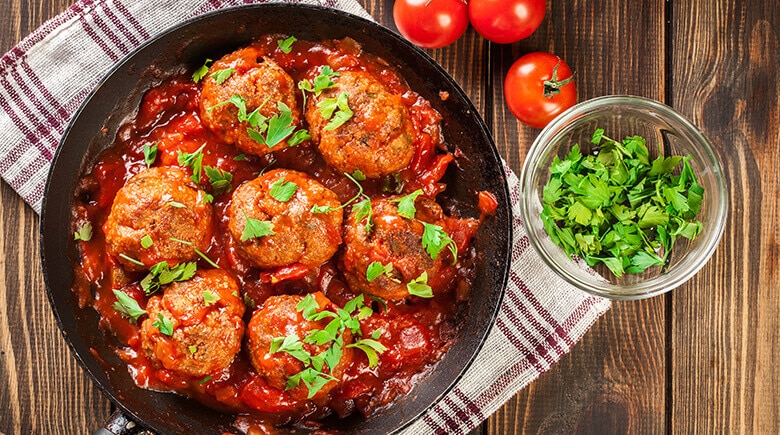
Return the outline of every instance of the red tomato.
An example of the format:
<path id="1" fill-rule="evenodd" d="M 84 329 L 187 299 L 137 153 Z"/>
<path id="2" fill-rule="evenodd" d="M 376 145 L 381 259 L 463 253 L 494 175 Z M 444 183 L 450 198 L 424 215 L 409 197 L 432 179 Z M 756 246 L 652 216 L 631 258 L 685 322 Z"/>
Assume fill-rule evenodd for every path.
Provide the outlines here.
<path id="1" fill-rule="evenodd" d="M 538 28 L 544 17 L 546 9 L 546 0 L 470 0 L 468 6 L 469 20 L 476 31 L 485 38 L 491 41 L 504 44 L 515 42 L 528 37 Z"/>
<path id="2" fill-rule="evenodd" d="M 576 103 L 576 87 L 573 81 L 573 74 L 568 65 L 558 56 L 543 52 L 534 52 L 521 57 L 509 68 L 504 85 L 504 93 L 506 102 L 511 112 L 522 122 L 532 127 L 543 128 L 555 117 Z"/>
<path id="3" fill-rule="evenodd" d="M 463 0 L 396 0 L 393 9 L 393 15 L 395 23 L 400 33 L 413 44 L 426 48 L 439 48 L 450 44 L 459 38 L 465 31 L 468 26 L 468 17 L 467 6 Z"/>

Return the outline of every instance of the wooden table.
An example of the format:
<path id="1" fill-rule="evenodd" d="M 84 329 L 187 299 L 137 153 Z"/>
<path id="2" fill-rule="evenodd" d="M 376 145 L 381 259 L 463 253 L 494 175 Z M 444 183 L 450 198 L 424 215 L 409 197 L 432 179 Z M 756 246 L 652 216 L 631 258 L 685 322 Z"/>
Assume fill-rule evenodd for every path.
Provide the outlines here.
<path id="1" fill-rule="evenodd" d="M 576 72 L 579 100 L 610 94 L 633 94 L 661 100 L 683 113 L 710 138 L 724 165 L 732 204 L 726 234 L 712 260 L 690 281 L 670 294 L 643 301 L 615 303 L 571 353 L 495 413 L 477 432 L 496 434 L 525 432 L 602 433 L 710 433 L 718 431 L 780 434 L 780 211 L 780 25 L 779 0 L 591 0 L 573 1 L 549 0 L 545 22 L 529 39 L 512 45 L 490 44 L 471 29 L 452 46 L 428 52 L 466 89 L 492 130 L 498 147 L 515 171 L 519 171 L 531 143 L 539 131 L 519 124 L 506 109 L 502 92 L 504 75 L 514 59 L 529 51 L 551 51 L 563 57 Z M 2 222 L 0 280 L 0 433 L 84 433 L 94 429 L 110 414 L 111 406 L 76 364 L 58 330 L 46 299 L 39 261 L 38 217 L 4 182 L 0 188 L 0 218 Z M 5 52 L 49 18 L 64 10 L 73 0 L 0 0 L 0 52 Z M 379 22 L 393 29 L 392 0 L 369 0 L 362 3 Z"/>

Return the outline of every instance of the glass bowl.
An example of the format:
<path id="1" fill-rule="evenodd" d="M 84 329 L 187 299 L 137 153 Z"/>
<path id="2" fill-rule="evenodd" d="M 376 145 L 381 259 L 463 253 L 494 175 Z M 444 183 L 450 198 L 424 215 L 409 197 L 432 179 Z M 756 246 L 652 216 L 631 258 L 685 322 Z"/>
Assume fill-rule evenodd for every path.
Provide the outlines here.
<path id="1" fill-rule="evenodd" d="M 521 176 L 521 213 L 531 244 L 549 267 L 564 279 L 579 289 L 600 296 L 615 299 L 641 299 L 661 294 L 680 286 L 700 270 L 713 254 L 724 231 L 728 207 L 728 197 L 721 163 L 707 140 L 699 130 L 673 109 L 656 101 L 634 96 L 608 96 L 593 99 L 577 104 L 548 124 L 534 141 L 525 162 Z M 626 273 L 617 278 L 604 266 L 589 268 L 581 258 L 569 256 L 548 237 L 541 219 L 543 189 L 550 178 L 550 166 L 556 156 L 563 159 L 575 144 L 579 144 L 583 156 L 596 151 L 590 140 L 597 128 L 605 129 L 605 135 L 619 141 L 628 136 L 638 135 L 645 138 L 651 161 L 659 154 L 659 147 L 665 155 L 691 156 L 689 163 L 697 176 L 698 182 L 705 190 L 701 208 L 696 217 L 704 226 L 693 242 L 678 236 L 665 267 L 653 267 L 640 274 Z"/>

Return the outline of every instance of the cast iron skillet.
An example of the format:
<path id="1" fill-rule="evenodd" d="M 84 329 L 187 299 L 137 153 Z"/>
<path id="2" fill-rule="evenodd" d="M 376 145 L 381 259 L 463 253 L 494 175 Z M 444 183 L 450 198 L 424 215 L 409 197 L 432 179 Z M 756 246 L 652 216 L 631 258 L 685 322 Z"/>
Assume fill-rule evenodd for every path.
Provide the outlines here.
<path id="1" fill-rule="evenodd" d="M 477 216 L 476 191 L 486 190 L 495 194 L 499 204 L 497 213 L 485 221 L 474 241 L 479 254 L 476 269 L 477 277 L 459 338 L 434 369 L 406 396 L 369 418 L 354 416 L 345 420 L 326 421 L 324 427 L 361 433 L 389 433 L 405 427 L 450 389 L 469 365 L 484 341 L 496 315 L 507 280 L 511 239 L 511 215 L 508 192 L 501 160 L 488 131 L 474 106 L 448 74 L 423 52 L 389 30 L 369 21 L 335 10 L 308 6 L 275 4 L 231 8 L 198 17 L 173 28 L 135 51 L 116 66 L 85 101 L 69 125 L 58 148 L 48 179 L 41 218 L 42 262 L 48 295 L 59 325 L 76 358 L 106 395 L 132 420 L 161 433 L 219 433 L 233 430 L 234 416 L 217 412 L 179 395 L 145 390 L 135 386 L 125 364 L 115 355 L 116 339 L 98 327 L 98 314 L 90 307 L 78 308 L 75 295 L 70 290 L 73 278 L 72 264 L 79 259 L 70 224 L 75 188 L 79 177 L 89 170 L 97 154 L 112 143 L 119 125 L 137 110 L 143 93 L 172 72 L 192 71 L 207 58 L 216 59 L 264 34 L 277 32 L 313 40 L 350 37 L 361 43 L 364 49 L 385 59 L 403 75 L 413 89 L 429 100 L 444 117 L 443 132 L 452 150 L 456 145 L 462 153 L 445 177 L 449 187 L 441 202 L 455 201 L 472 216 Z M 443 101 L 440 97 L 440 90 L 450 95 Z"/>

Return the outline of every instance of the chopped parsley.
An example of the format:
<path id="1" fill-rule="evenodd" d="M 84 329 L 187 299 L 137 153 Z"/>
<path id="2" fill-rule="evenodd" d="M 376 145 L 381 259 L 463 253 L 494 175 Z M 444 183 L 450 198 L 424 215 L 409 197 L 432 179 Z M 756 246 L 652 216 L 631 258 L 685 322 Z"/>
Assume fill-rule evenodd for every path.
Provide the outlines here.
<path id="1" fill-rule="evenodd" d="M 283 178 L 278 178 L 271 186 L 269 193 L 271 197 L 280 202 L 288 202 L 294 195 L 298 188 L 298 186 L 295 182 L 288 181 Z"/>
<path id="2" fill-rule="evenodd" d="M 93 230 L 91 222 L 87 221 L 80 226 L 74 233 L 74 240 L 79 240 L 87 242 L 87 241 L 91 240 L 93 234 Z"/>
<path id="3" fill-rule="evenodd" d="M 197 346 L 195 345 L 192 345 L 188 346 L 189 351 L 191 355 L 194 355 L 197 351 Z"/>
<path id="4" fill-rule="evenodd" d="M 112 306 L 112 307 L 124 317 L 130 319 L 133 323 L 137 322 L 139 317 L 147 313 L 144 309 L 141 309 L 137 301 L 122 290 L 112 290 L 117 300 Z"/>
<path id="5" fill-rule="evenodd" d="M 303 105 L 306 106 L 306 92 L 314 93 L 318 97 L 323 90 L 333 87 L 335 84 L 333 80 L 334 77 L 341 76 L 338 72 L 333 71 L 330 66 L 326 65 L 321 68 L 319 75 L 313 79 L 313 82 L 308 80 L 300 80 L 297 87 L 302 90 L 303 98 Z"/>
<path id="6" fill-rule="evenodd" d="M 359 169 L 355 169 L 352 174 L 353 178 L 354 178 L 359 181 L 363 181 L 367 178 L 363 172 Z"/>
<path id="7" fill-rule="evenodd" d="M 157 313 L 157 319 L 153 322 L 152 326 L 156 327 L 160 332 L 170 337 L 173 335 L 173 324 L 171 320 L 166 317 L 161 313 Z"/>
<path id="8" fill-rule="evenodd" d="M 224 83 L 236 70 L 232 68 L 227 68 L 225 69 L 221 69 L 216 71 L 211 74 L 211 76 L 214 80 L 216 84 L 220 85 Z"/>
<path id="9" fill-rule="evenodd" d="M 297 37 L 291 36 L 285 39 L 281 39 L 277 41 L 279 48 L 283 53 L 288 54 L 291 52 L 293 43 L 297 41 Z"/>
<path id="10" fill-rule="evenodd" d="M 143 236 L 141 240 L 140 241 L 142 248 L 146 249 L 150 248 L 153 244 L 153 241 L 151 237 L 147 234 L 148 235 Z"/>
<path id="11" fill-rule="evenodd" d="M 276 233 L 273 230 L 273 223 L 270 221 L 262 221 L 245 216 L 246 221 L 245 223 L 245 227 L 240 238 L 240 241 L 244 242 L 250 239 L 273 235 Z"/>
<path id="12" fill-rule="evenodd" d="M 191 179 L 196 183 L 199 183 L 201 178 L 202 172 L 203 150 L 206 145 L 205 143 L 193 153 L 182 152 L 180 149 L 178 152 L 178 156 L 177 158 L 179 165 L 187 167 L 191 169 L 192 173 Z"/>
<path id="13" fill-rule="evenodd" d="M 248 135 L 255 141 L 271 148 L 279 143 L 292 134 L 295 129 L 293 122 L 292 110 L 284 103 L 280 101 L 276 104 L 279 112 L 273 116 L 264 123 L 259 131 L 249 127 L 247 130 Z M 263 136 L 263 131 L 267 134 Z"/>
<path id="14" fill-rule="evenodd" d="M 311 136 L 307 129 L 298 129 L 293 133 L 287 141 L 288 146 L 292 147 L 298 145 L 306 140 L 310 140 Z"/>
<path id="15" fill-rule="evenodd" d="M 128 256 L 124 253 L 120 253 L 118 256 L 123 259 L 132 263 L 136 265 L 142 266 L 146 265 L 142 262 L 138 260 Z"/>
<path id="16" fill-rule="evenodd" d="M 348 329 L 355 338 L 362 336 L 360 322 L 373 314 L 371 308 L 363 304 L 363 294 L 359 295 L 345 304 L 344 308 L 335 311 L 321 310 L 317 302 L 312 295 L 308 293 L 296 306 L 296 310 L 302 313 L 305 319 L 312 322 L 331 318 L 324 329 L 312 329 L 303 340 L 295 334 L 273 338 L 269 350 L 269 354 L 280 352 L 287 353 L 304 364 L 304 370 L 288 378 L 287 389 L 295 388 L 302 383 L 308 388 L 308 399 L 312 397 L 328 382 L 337 380 L 331 373 L 340 361 L 345 347 L 360 349 L 366 354 L 370 368 L 378 365 L 378 355 L 388 349 L 377 340 L 382 332 L 375 331 L 370 338 L 359 338 L 352 344 L 344 345 L 343 333 Z M 304 344 L 311 344 L 319 346 L 329 345 L 328 349 L 314 356 L 305 348 Z"/>
<path id="17" fill-rule="evenodd" d="M 441 226 L 420 221 L 424 227 L 424 231 L 422 237 L 422 246 L 434 261 L 443 249 L 448 248 L 453 256 L 453 264 L 457 263 L 457 257 L 458 253 L 456 244 L 443 229 Z"/>
<path id="18" fill-rule="evenodd" d="M 216 293 L 210 290 L 206 290 L 202 292 L 203 299 L 204 301 L 204 305 L 209 306 L 213 305 L 222 298 Z"/>
<path id="19" fill-rule="evenodd" d="M 617 278 L 626 273 L 642 273 L 649 267 L 666 265 L 677 237 L 693 239 L 701 232 L 702 223 L 695 219 L 702 204 L 704 189 L 699 183 L 689 163 L 690 157 L 660 155 L 651 162 L 645 139 L 639 136 L 627 137 L 620 142 L 605 136 L 603 129 L 596 129 L 591 140 L 598 150 L 595 154 L 583 155 L 576 144 L 564 159 L 555 157 L 550 168 L 551 177 L 543 190 L 541 218 L 546 231 L 553 242 L 562 247 L 568 255 L 580 255 L 590 267 L 603 263 Z M 682 163 L 679 175 L 673 174 Z"/>
<path id="20" fill-rule="evenodd" d="M 161 261 L 150 268 L 149 273 L 141 280 L 140 284 L 146 295 L 150 295 L 158 291 L 163 286 L 175 282 L 179 282 L 186 281 L 192 278 L 197 270 L 197 266 L 195 262 L 183 263 L 178 264 L 171 269 L 166 261 Z"/>
<path id="21" fill-rule="evenodd" d="M 192 78 L 195 83 L 197 83 L 202 79 L 205 77 L 208 72 L 209 68 L 208 65 L 213 61 L 210 59 L 206 59 L 206 60 L 202 66 L 200 67 L 193 73 Z"/>
<path id="22" fill-rule="evenodd" d="M 326 130 L 334 130 L 350 119 L 354 115 L 348 104 L 348 95 L 346 92 L 342 92 L 338 97 L 324 99 L 317 104 L 321 115 L 326 119 L 331 121 L 323 128 Z"/>
<path id="23" fill-rule="evenodd" d="M 352 212 L 356 214 L 355 215 L 356 222 L 362 222 L 365 218 L 366 222 L 364 225 L 365 232 L 370 232 L 373 225 L 373 210 L 371 205 L 371 201 L 368 197 L 364 197 L 364 199 L 354 204 L 352 208 Z"/>
<path id="24" fill-rule="evenodd" d="M 229 192 L 232 188 L 232 181 L 233 177 L 231 173 L 212 166 L 204 166 L 203 169 L 213 189 L 214 194 L 217 195 Z"/>
<path id="25" fill-rule="evenodd" d="M 158 142 L 153 143 L 155 144 L 149 145 L 148 143 L 143 145 L 142 151 L 144 156 L 144 163 L 146 164 L 147 168 L 152 166 L 151 165 L 155 162 L 157 154 L 158 146 Z"/>
<path id="26" fill-rule="evenodd" d="M 185 208 L 187 207 L 183 204 L 179 202 L 174 201 L 170 201 L 165 204 L 168 206 L 170 206 L 176 208 Z"/>
<path id="27" fill-rule="evenodd" d="M 390 201 L 398 203 L 398 214 L 404 218 L 413 219 L 416 213 L 415 201 L 417 197 L 423 193 L 422 189 L 418 189 L 410 194 L 400 198 L 392 200 Z"/>
<path id="28" fill-rule="evenodd" d="M 377 261 L 373 261 L 375 262 L 370 263 L 366 271 L 366 278 L 368 282 L 372 282 L 381 275 L 385 275 L 391 278 L 393 270 L 393 264 L 389 263 L 385 265 Z"/>
<path id="29" fill-rule="evenodd" d="M 420 297 L 425 298 L 432 298 L 433 296 L 432 288 L 427 284 L 428 280 L 427 272 L 425 270 L 419 277 L 411 281 L 407 285 L 407 289 L 409 294 Z"/>

